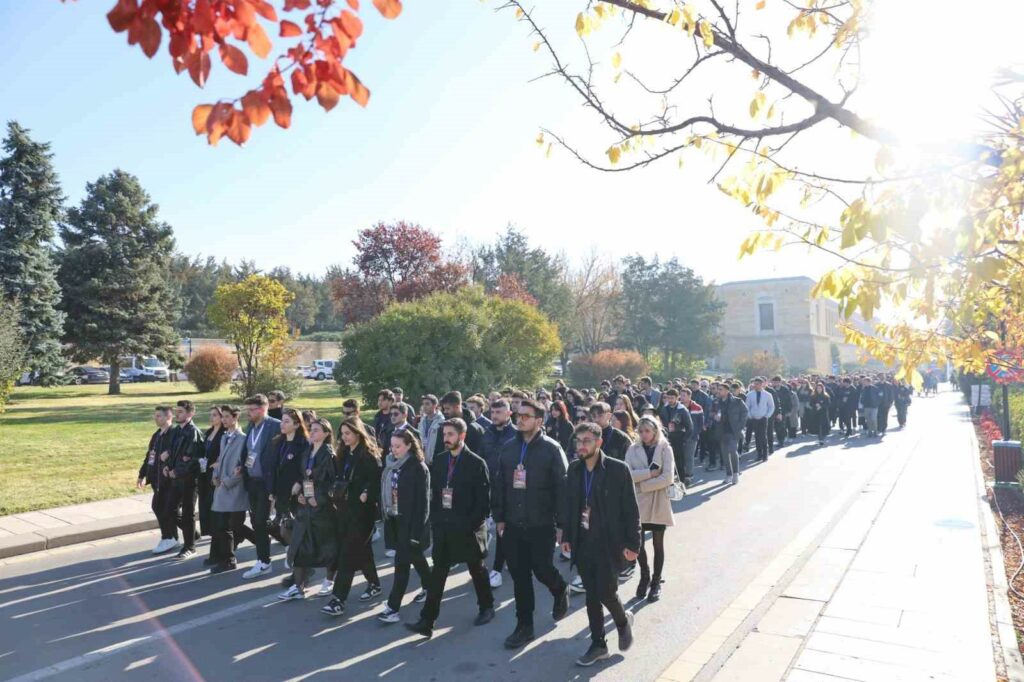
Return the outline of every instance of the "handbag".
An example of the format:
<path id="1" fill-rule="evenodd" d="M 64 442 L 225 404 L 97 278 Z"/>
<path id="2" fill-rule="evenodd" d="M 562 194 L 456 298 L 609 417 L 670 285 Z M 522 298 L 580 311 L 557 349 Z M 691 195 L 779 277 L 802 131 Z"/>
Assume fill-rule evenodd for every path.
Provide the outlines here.
<path id="1" fill-rule="evenodd" d="M 670 502 L 676 502 L 682 500 L 686 494 L 684 485 L 676 475 L 673 482 L 667 489 L 667 496 Z"/>

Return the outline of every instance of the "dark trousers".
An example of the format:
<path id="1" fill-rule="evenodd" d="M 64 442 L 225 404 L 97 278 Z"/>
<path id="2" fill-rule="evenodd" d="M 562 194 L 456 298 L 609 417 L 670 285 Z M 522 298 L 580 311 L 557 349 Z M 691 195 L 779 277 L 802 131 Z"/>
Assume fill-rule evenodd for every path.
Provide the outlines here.
<path id="1" fill-rule="evenodd" d="M 494 537 L 495 541 L 494 546 L 494 558 L 492 570 L 496 571 L 500 573 L 504 568 L 505 564 L 505 556 L 503 546 L 502 538 L 495 533 Z"/>
<path id="2" fill-rule="evenodd" d="M 198 513 L 200 533 L 201 536 L 212 536 L 213 532 L 212 505 L 214 490 L 213 486 L 208 474 L 201 474 L 196 483 L 196 487 L 198 502 Z"/>
<path id="3" fill-rule="evenodd" d="M 848 436 L 852 435 L 853 431 L 857 425 L 857 417 L 856 413 L 845 412 L 840 414 L 839 419 L 839 428 Z"/>
<path id="4" fill-rule="evenodd" d="M 721 435 L 707 431 L 707 459 L 707 464 L 708 468 L 714 468 L 718 466 L 721 460 Z"/>
<path id="5" fill-rule="evenodd" d="M 595 562 L 583 556 L 578 564 L 578 571 L 586 593 L 586 606 L 592 642 L 600 646 L 605 646 L 604 619 L 604 609 L 608 610 L 617 628 L 623 628 L 627 622 L 623 605 L 617 594 L 618 581 L 613 572 L 601 567 Z"/>
<path id="6" fill-rule="evenodd" d="M 418 545 L 411 545 L 407 548 L 396 547 L 396 554 L 394 566 L 394 578 L 387 604 L 393 610 L 398 611 L 400 607 L 407 588 L 410 576 L 410 566 L 415 569 L 420 579 L 421 589 L 425 589 L 430 583 L 430 568 L 423 553 L 423 548 Z M 385 522 L 385 528 L 391 525 L 392 537 L 399 537 L 396 529 L 397 521 L 390 517 Z"/>
<path id="7" fill-rule="evenodd" d="M 180 524 L 180 493 L 172 480 L 164 477 L 159 483 L 159 487 L 154 496 L 152 504 L 154 513 L 157 517 L 162 539 L 169 539 L 178 540 L 178 528 Z"/>
<path id="8" fill-rule="evenodd" d="M 519 624 L 532 626 L 535 599 L 532 575 L 549 589 L 553 597 L 559 597 L 566 588 L 565 580 L 553 565 L 553 552 L 555 533 L 555 526 L 523 527 L 506 525 L 503 537 L 504 548 L 513 580 L 517 619 Z"/>
<path id="9" fill-rule="evenodd" d="M 785 416 L 781 418 L 772 417 L 772 419 L 778 448 L 782 448 L 784 446 L 786 437 L 788 432 L 788 425 Z"/>
<path id="10" fill-rule="evenodd" d="M 819 439 L 823 441 L 828 435 L 831 429 L 831 423 L 826 413 L 822 411 L 818 413 L 817 424 L 817 435 Z"/>
<path id="11" fill-rule="evenodd" d="M 758 459 L 767 460 L 770 446 L 767 433 L 767 428 L 768 418 L 751 419 L 750 424 L 753 431 Z"/>
<path id="12" fill-rule="evenodd" d="M 237 511 L 235 512 L 212 512 L 213 536 L 211 542 L 211 557 L 223 564 L 234 564 L 236 560 L 235 549 L 245 538 L 254 542 L 253 531 L 244 523 L 245 517 L 245 511 Z"/>
<path id="13" fill-rule="evenodd" d="M 182 531 L 183 541 L 183 548 L 194 550 L 196 537 L 195 512 L 197 493 L 195 480 L 183 483 L 179 497 L 180 513 L 180 527 Z"/>
<path id="14" fill-rule="evenodd" d="M 433 623 L 438 617 L 445 587 L 452 565 L 450 555 L 445 544 L 436 542 L 437 533 L 435 533 L 435 547 L 432 556 L 433 565 L 428 590 L 428 595 L 420 616 L 424 620 Z M 485 562 L 483 557 L 473 561 L 467 561 L 466 565 L 471 578 L 477 600 L 477 605 L 480 610 L 492 608 L 494 603 Z M 469 542 L 476 542 L 472 537 Z"/>
<path id="15" fill-rule="evenodd" d="M 265 563 L 270 563 L 270 539 L 268 527 L 270 508 L 269 495 L 265 492 L 262 479 L 250 479 L 247 484 L 247 489 L 249 504 L 250 521 L 252 525 L 253 543 L 256 547 L 258 561 Z"/>
<path id="16" fill-rule="evenodd" d="M 907 417 L 908 406 L 905 404 L 896 403 L 896 410 L 898 423 L 901 427 L 906 425 Z"/>
<path id="17" fill-rule="evenodd" d="M 698 460 L 702 463 L 709 462 L 711 454 L 711 431 L 706 429 L 699 434 L 698 445 Z"/>
<path id="18" fill-rule="evenodd" d="M 887 430 L 888 418 L 891 408 L 891 404 L 881 403 L 879 407 L 876 420 L 877 422 L 877 430 L 879 433 L 883 433 Z"/>
<path id="19" fill-rule="evenodd" d="M 334 575 L 333 596 L 344 602 L 348 598 L 354 578 L 356 567 L 350 566 L 348 562 L 342 562 L 342 565 L 335 570 Z M 362 565 L 359 569 L 368 585 L 380 586 L 380 580 L 371 549 Z"/>

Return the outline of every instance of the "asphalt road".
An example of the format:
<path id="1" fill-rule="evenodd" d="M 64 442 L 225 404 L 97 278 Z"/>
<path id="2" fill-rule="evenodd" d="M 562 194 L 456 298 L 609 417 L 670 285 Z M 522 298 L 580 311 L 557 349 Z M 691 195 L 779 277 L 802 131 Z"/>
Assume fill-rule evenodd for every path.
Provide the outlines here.
<path id="1" fill-rule="evenodd" d="M 637 577 L 619 588 L 636 613 L 634 649 L 619 656 L 614 631 L 608 635 L 613 658 L 590 669 L 575 668 L 572 661 L 587 648 L 589 635 L 582 595 L 572 597 L 570 616 L 558 624 L 551 623 L 549 595 L 538 585 L 537 639 L 522 651 L 508 652 L 501 644 L 515 626 L 510 577 L 496 592 L 498 616 L 487 626 L 472 627 L 476 604 L 464 569 L 449 578 L 446 597 L 433 640 L 425 641 L 397 625 L 381 625 L 375 618 L 384 602 L 359 603 L 363 580 L 357 576 L 346 619 L 333 619 L 318 612 L 322 599 L 280 603 L 275 601 L 283 563 L 276 559 L 272 577 L 254 582 L 242 581 L 239 571 L 210 577 L 196 558 L 183 565 L 148 553 L 157 538 L 153 533 L 136 534 L 94 546 L 69 547 L 0 566 L 0 679 L 153 680 L 301 680 L 306 678 L 398 681 L 505 680 L 653 680 L 818 513 L 825 504 L 869 478 L 887 454 L 916 440 L 925 428 L 935 428 L 928 400 L 920 399 L 911 408 L 911 423 L 905 431 L 890 432 L 881 442 L 856 437 L 847 443 L 833 437 L 823 449 L 804 438 L 775 453 L 767 464 L 751 465 L 749 453 L 742 459 L 746 469 L 737 487 L 721 485 L 721 472 L 697 472 L 700 482 L 676 508 L 676 525 L 667 532 L 664 597 L 655 604 L 632 604 Z M 415 621 L 420 607 L 410 602 L 419 585 L 414 573 L 402 619 Z M 391 586 L 391 565 L 376 544 L 385 591 Z M 254 550 L 247 544 L 239 552 L 246 569 L 254 559 Z M 284 548 L 274 545 L 274 555 L 279 560 Z"/>

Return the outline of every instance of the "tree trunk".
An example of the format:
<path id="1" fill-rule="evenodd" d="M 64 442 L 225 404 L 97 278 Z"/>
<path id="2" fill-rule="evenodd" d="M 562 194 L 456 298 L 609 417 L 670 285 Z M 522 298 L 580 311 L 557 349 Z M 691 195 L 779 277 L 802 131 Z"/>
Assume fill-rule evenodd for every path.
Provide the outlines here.
<path id="1" fill-rule="evenodd" d="M 110 368 L 109 373 L 108 395 L 119 395 L 121 392 L 119 372 L 120 370 L 120 364 L 118 358 L 114 357 L 109 363 Z"/>

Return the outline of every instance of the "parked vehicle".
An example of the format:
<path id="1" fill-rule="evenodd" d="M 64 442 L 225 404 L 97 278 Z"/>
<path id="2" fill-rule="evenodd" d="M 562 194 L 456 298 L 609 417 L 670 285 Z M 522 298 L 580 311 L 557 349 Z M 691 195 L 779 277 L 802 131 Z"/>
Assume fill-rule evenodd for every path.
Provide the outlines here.
<path id="1" fill-rule="evenodd" d="M 318 381 L 322 381 L 328 378 L 333 378 L 336 361 L 334 360 L 318 359 L 320 360 L 314 360 L 312 378 Z"/>
<path id="2" fill-rule="evenodd" d="M 168 366 L 161 360 L 153 356 L 144 357 L 140 356 L 129 356 L 121 358 L 121 362 L 124 369 L 127 374 L 133 377 L 133 381 L 170 381 L 170 374 Z"/>
<path id="3" fill-rule="evenodd" d="M 132 383 L 135 381 L 135 377 L 128 372 L 127 370 L 123 368 L 119 370 L 119 383 Z M 110 373 L 110 367 L 105 365 L 100 367 L 100 368 Z"/>
<path id="4" fill-rule="evenodd" d="M 71 369 L 69 374 L 71 383 L 78 385 L 89 384 L 104 384 L 109 383 L 110 377 L 109 373 L 103 369 L 98 367 L 79 366 Z"/>

